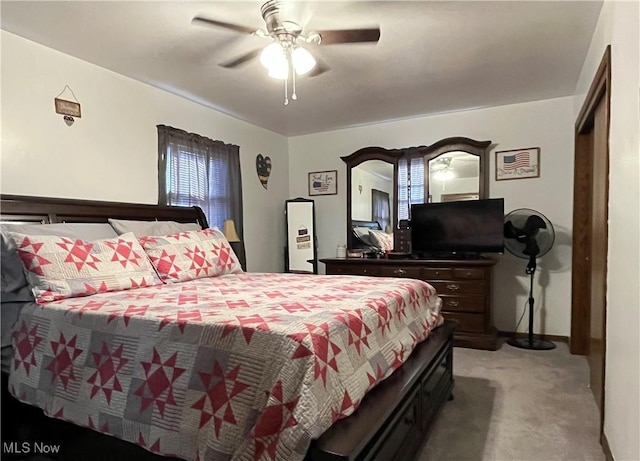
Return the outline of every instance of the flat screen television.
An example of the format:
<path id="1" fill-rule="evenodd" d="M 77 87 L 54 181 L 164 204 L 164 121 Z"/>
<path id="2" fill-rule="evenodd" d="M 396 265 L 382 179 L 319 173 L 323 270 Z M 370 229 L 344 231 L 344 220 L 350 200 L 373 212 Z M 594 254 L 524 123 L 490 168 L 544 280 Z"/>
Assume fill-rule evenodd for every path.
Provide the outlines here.
<path id="1" fill-rule="evenodd" d="M 504 249 L 503 225 L 504 219 L 504 198 L 435 203 L 417 204 L 411 206 L 411 232 L 412 254 L 422 258 L 455 257 L 477 257 L 481 253 L 502 253 Z"/>

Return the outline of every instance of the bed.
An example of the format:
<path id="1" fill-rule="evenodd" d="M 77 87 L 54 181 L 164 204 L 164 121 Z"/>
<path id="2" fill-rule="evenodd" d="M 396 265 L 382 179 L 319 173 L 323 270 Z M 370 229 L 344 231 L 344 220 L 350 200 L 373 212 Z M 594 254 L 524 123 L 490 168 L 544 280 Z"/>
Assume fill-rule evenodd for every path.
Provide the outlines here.
<path id="1" fill-rule="evenodd" d="M 157 456 L 187 459 L 371 460 L 410 459 L 416 455 L 441 406 L 452 394 L 452 322 L 441 324 L 436 293 L 428 285 L 406 279 L 357 278 L 315 275 L 230 273 L 175 283 L 135 287 L 128 290 L 57 299 L 23 309 L 14 329 L 13 358 L 10 374 L 3 374 L 3 433 L 11 407 L 27 417 L 9 421 L 14 430 L 2 438 L 20 443 L 26 434 L 33 442 L 52 433 L 62 437 L 66 459 L 87 457 L 87 449 L 80 441 L 104 447 L 103 456 L 136 459 Z M 67 223 L 105 223 L 107 218 L 170 221 L 208 226 L 200 209 L 6 196 L 2 196 L 2 222 Z M 53 428 L 59 419 L 73 423 L 62 430 Z M 70 438 L 68 432 L 83 434 Z"/>

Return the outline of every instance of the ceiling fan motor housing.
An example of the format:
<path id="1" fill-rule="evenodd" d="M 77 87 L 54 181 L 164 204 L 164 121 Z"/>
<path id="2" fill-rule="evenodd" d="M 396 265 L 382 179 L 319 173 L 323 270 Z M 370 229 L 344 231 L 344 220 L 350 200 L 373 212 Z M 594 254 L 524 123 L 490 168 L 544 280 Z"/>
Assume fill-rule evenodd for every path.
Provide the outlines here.
<path id="1" fill-rule="evenodd" d="M 266 25 L 266 29 L 268 34 L 276 37 L 281 40 L 286 40 L 293 41 L 302 33 L 302 27 L 294 21 L 282 21 L 279 16 L 281 4 L 279 0 L 270 0 L 261 6 L 261 13 Z"/>

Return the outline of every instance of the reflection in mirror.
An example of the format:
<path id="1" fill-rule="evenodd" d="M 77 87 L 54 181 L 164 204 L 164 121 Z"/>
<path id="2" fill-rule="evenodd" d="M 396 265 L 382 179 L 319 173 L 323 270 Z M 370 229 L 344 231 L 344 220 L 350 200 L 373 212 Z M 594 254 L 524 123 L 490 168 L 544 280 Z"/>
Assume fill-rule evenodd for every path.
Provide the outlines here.
<path id="1" fill-rule="evenodd" d="M 395 199 L 394 188 L 394 172 L 393 165 L 381 160 L 368 160 L 351 169 L 351 219 L 361 221 L 378 221 L 382 229 L 390 233 L 394 222 L 392 203 Z"/>
<path id="2" fill-rule="evenodd" d="M 476 155 L 460 151 L 451 151 L 443 154 L 429 161 L 429 194 L 430 202 L 440 202 L 462 200 L 479 199 L 480 173 L 480 158 Z"/>

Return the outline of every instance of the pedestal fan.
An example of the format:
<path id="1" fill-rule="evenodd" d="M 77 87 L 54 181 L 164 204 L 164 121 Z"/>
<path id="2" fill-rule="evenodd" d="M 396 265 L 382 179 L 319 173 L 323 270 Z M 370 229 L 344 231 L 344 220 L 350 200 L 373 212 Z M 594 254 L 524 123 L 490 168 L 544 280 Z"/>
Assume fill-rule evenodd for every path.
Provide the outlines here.
<path id="1" fill-rule="evenodd" d="M 512 338 L 508 340 L 508 344 L 520 348 L 536 350 L 548 350 L 556 347 L 552 342 L 534 339 L 533 334 L 534 312 L 533 284 L 537 258 L 542 257 L 552 248 L 555 238 L 554 228 L 549 220 L 541 213 L 532 209 L 521 208 L 510 212 L 505 217 L 504 229 L 505 245 L 508 251 L 517 257 L 527 259 L 526 274 L 530 275 L 530 286 L 528 303 L 529 307 L 529 329 L 527 338 Z"/>

